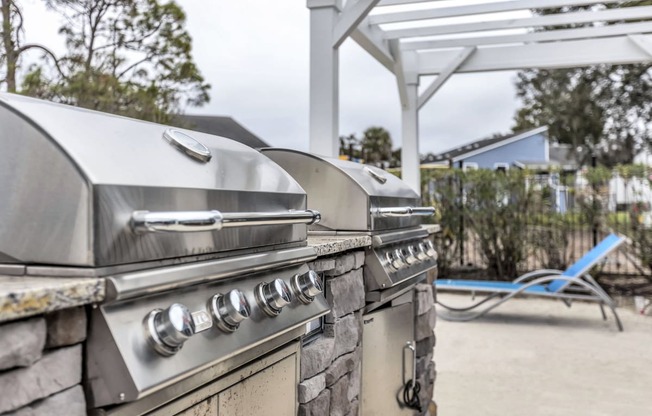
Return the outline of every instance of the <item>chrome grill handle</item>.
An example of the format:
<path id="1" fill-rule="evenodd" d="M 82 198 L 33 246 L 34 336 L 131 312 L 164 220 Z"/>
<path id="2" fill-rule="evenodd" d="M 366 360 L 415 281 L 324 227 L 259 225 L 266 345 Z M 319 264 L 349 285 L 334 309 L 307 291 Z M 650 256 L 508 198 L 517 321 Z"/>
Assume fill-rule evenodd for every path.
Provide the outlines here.
<path id="1" fill-rule="evenodd" d="M 315 210 L 272 212 L 249 212 L 225 213 L 215 210 L 209 211 L 176 211 L 162 212 L 136 211 L 132 214 L 131 225 L 134 231 L 139 232 L 194 232 L 220 230 L 224 228 L 230 228 L 269 225 L 302 224 L 312 225 L 321 221 L 321 214 Z"/>
<path id="2" fill-rule="evenodd" d="M 377 208 L 372 209 L 372 215 L 379 217 L 399 217 L 422 216 L 430 216 L 434 215 L 435 211 L 434 207 L 412 207 L 408 206 L 406 207 L 399 207 Z"/>

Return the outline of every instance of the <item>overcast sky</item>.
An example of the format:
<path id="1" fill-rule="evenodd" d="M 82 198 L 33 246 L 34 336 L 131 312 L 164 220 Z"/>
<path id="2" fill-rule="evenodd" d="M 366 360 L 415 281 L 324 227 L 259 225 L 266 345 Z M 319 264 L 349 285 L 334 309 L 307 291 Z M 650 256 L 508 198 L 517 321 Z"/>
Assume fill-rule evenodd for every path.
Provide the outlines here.
<path id="1" fill-rule="evenodd" d="M 192 37 L 195 60 L 208 82 L 212 84 L 211 103 L 201 108 L 190 108 L 188 114 L 230 115 L 271 145 L 308 150 L 309 52 L 309 13 L 304 0 L 177 0 L 187 13 L 187 27 Z M 513 72 L 454 75 L 420 112 L 420 153 L 437 152 L 498 132 L 507 132 L 511 128 L 513 115 L 518 105 L 515 95 Z M 383 126 L 391 132 L 395 147 L 400 147 L 400 105 L 394 76 L 351 40 L 347 40 L 340 49 L 340 134 L 360 133 L 370 126 Z M 25 8 L 27 40 L 53 44 L 60 23 L 42 9 L 42 0 L 27 0 Z"/>

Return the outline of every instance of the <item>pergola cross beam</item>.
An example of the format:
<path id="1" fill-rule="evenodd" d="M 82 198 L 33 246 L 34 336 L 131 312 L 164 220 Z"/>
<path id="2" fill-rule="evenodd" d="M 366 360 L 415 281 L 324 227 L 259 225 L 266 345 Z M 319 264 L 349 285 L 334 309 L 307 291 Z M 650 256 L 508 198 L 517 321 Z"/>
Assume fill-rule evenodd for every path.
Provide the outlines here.
<path id="1" fill-rule="evenodd" d="M 370 24 L 383 24 L 422 20 L 436 19 L 453 17 L 466 16 L 473 14 L 484 14 L 543 8 L 552 8 L 568 6 L 590 5 L 608 3 L 621 3 L 623 0 L 513 0 L 509 1 L 505 1 L 446 7 L 399 12 L 378 14 L 369 17 Z"/>
<path id="2" fill-rule="evenodd" d="M 418 109 L 422 108 L 430 99 L 458 69 L 478 48 L 474 46 L 465 48 L 447 64 L 437 77 L 418 98 Z"/>
<path id="3" fill-rule="evenodd" d="M 561 8 L 569 6 L 591 6 L 601 3 L 627 3 L 617 0 L 489 0 L 479 4 L 441 3 L 441 8 L 433 1 L 433 7 L 414 10 L 410 5 L 433 0 L 349 0 L 343 5 L 343 0 L 306 0 L 311 13 L 310 92 L 310 148 L 312 152 L 333 157 L 338 155 L 339 117 L 339 64 L 338 49 L 349 36 L 396 77 L 402 112 L 402 176 L 416 191 L 420 189 L 419 165 L 418 112 L 454 74 L 534 68 L 557 68 L 578 67 L 597 64 L 626 64 L 652 61 L 652 6 L 636 6 L 550 14 L 513 18 L 513 12 L 521 10 Z M 437 75 L 436 79 L 419 96 L 418 91 L 420 76 Z M 456 23 L 447 22 L 451 18 L 458 18 Z M 386 13 L 373 14 L 375 9 Z M 490 12 L 497 15 L 487 17 Z"/>
<path id="4" fill-rule="evenodd" d="M 414 37 L 436 36 L 498 30 L 503 30 L 579 24 L 597 22 L 604 22 L 645 19 L 652 18 L 652 5 L 599 11 L 583 11 L 524 18 L 454 24 L 448 25 L 438 25 L 390 30 L 385 30 L 385 39 L 402 39 Z"/>

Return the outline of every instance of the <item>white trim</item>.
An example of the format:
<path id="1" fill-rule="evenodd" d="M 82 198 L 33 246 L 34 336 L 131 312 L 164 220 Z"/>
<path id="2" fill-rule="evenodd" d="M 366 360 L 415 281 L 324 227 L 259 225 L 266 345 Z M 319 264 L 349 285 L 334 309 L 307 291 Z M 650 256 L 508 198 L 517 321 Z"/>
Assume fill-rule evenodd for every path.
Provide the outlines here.
<path id="1" fill-rule="evenodd" d="M 545 148 L 544 152 L 545 161 L 548 163 L 550 163 L 550 143 L 549 138 L 546 138 L 545 143 Z"/>
<path id="2" fill-rule="evenodd" d="M 549 126 L 545 126 L 530 130 L 525 132 L 488 146 L 483 147 L 457 156 L 452 159 L 454 163 L 455 162 L 484 153 L 521 140 L 547 131 Z"/>
<path id="3" fill-rule="evenodd" d="M 565 25 L 584 23 L 591 23 L 599 21 L 639 20 L 652 18 L 652 6 L 637 6 L 595 11 L 587 11 L 569 12 L 540 16 L 500 20 L 490 20 L 475 22 L 444 25 L 411 27 L 402 29 L 386 30 L 384 34 L 385 39 L 392 39 L 446 35 L 497 30 Z"/>
<path id="4" fill-rule="evenodd" d="M 490 71 L 517 70 L 532 68 L 542 69 L 561 68 L 569 68 L 603 64 L 624 64 L 650 62 L 651 56 L 645 52 L 627 36 L 618 36 L 603 38 L 595 38 L 554 42 L 538 42 L 520 45 L 505 45 L 480 48 L 458 69 L 457 73 L 466 73 Z M 447 64 L 458 52 L 453 49 L 438 49 L 419 53 L 419 75 L 435 75 L 441 73 Z M 642 35 L 638 40 L 645 42 L 652 39 L 652 35 Z M 652 5 L 650 9 L 652 17 Z"/>
<path id="5" fill-rule="evenodd" d="M 493 169 L 496 170 L 502 168 L 509 171 L 510 167 L 509 163 L 503 162 L 496 162 L 495 164 L 494 162 Z"/>
<path id="6" fill-rule="evenodd" d="M 337 48 L 344 42 L 366 17 L 379 1 L 380 0 L 359 0 L 354 3 L 349 1 L 346 3 L 345 10 L 340 15 L 333 29 L 333 47 Z"/>
<path id="7" fill-rule="evenodd" d="M 462 166 L 462 170 L 464 171 L 473 170 L 478 170 L 479 168 L 479 167 L 478 163 L 474 162 L 463 162 Z"/>
<path id="8" fill-rule="evenodd" d="M 639 34 L 652 32 L 652 23 L 648 21 L 633 23 L 624 23 L 616 25 L 567 29 L 552 30 L 517 34 L 455 38 L 436 40 L 414 41 L 401 42 L 401 50 L 426 50 L 489 45 L 514 44 L 585 39 L 590 38 L 600 38 L 632 34 Z"/>
<path id="9" fill-rule="evenodd" d="M 490 13 L 499 13 L 520 10 L 553 8 L 567 6 L 586 5 L 608 3 L 618 3 L 623 0 L 512 0 L 508 1 L 504 1 L 434 8 L 378 14 L 370 16 L 370 24 L 386 24 L 413 21 L 466 16 L 472 16 Z M 388 4 L 381 2 L 380 6 Z"/>
<path id="10" fill-rule="evenodd" d="M 469 57 L 476 51 L 477 47 L 473 46 L 464 49 L 455 57 L 437 77 L 418 98 L 418 107 L 419 109 L 425 105 L 432 97 L 446 82 Z M 394 40 L 389 42 L 395 42 Z"/>

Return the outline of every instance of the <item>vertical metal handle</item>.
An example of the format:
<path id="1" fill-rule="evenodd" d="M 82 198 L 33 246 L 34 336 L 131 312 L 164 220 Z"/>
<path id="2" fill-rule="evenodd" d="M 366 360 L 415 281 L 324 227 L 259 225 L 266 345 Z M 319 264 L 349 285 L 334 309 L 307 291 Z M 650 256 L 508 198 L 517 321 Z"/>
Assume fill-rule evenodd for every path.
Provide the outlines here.
<path id="1" fill-rule="evenodd" d="M 416 365 L 417 363 L 415 341 L 408 341 L 404 347 L 402 351 L 403 359 L 404 364 L 405 362 L 405 350 L 407 349 L 411 350 L 412 354 L 412 377 L 409 381 L 413 386 L 416 381 Z M 403 371 L 403 385 L 406 386 L 407 384 L 405 377 L 405 371 Z"/>

